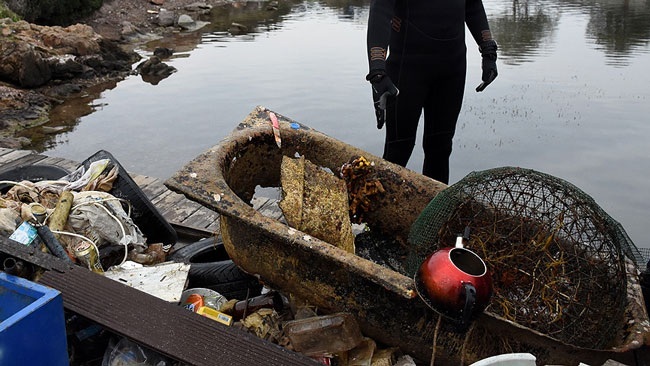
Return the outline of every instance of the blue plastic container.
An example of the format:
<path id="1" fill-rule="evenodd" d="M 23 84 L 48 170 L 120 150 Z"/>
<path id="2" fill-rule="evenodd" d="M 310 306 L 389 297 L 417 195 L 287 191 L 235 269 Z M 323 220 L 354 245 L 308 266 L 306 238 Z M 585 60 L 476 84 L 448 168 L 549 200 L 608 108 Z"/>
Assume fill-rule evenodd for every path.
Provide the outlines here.
<path id="1" fill-rule="evenodd" d="M 64 314 L 61 293 L 54 289 L 29 281 L 25 279 L 0 272 L 0 366 L 23 365 L 45 365 L 50 366 L 69 365 Z"/>

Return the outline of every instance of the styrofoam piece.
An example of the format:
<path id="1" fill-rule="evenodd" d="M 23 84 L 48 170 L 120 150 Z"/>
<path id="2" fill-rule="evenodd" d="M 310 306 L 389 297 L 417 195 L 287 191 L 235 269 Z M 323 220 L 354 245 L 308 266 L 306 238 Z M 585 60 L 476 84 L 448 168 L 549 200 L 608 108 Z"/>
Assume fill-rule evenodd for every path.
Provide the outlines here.
<path id="1" fill-rule="evenodd" d="M 110 270 L 105 272 L 105 276 L 121 283 L 162 299 L 167 301 L 176 303 L 180 301 L 189 274 L 190 264 L 171 262 L 167 262 L 156 265 L 136 267 L 128 266 L 128 261 L 124 263 L 125 267 L 121 266 L 112 267 Z"/>
<path id="2" fill-rule="evenodd" d="M 471 366 L 536 366 L 536 357 L 529 353 L 510 353 L 508 354 L 503 354 L 490 357 L 480 360 L 470 365 Z"/>

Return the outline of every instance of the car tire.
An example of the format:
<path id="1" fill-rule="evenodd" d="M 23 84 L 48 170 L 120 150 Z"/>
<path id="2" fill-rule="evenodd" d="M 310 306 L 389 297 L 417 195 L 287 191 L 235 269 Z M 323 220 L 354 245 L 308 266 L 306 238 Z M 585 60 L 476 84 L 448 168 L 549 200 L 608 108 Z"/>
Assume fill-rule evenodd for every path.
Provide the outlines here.
<path id="1" fill-rule="evenodd" d="M 190 263 L 188 288 L 207 288 L 218 292 L 229 300 L 234 299 L 242 300 L 251 297 L 257 296 L 261 294 L 262 287 L 257 278 L 242 271 L 229 257 L 220 238 L 211 237 L 192 243 L 173 252 L 168 259 L 177 262 Z"/>

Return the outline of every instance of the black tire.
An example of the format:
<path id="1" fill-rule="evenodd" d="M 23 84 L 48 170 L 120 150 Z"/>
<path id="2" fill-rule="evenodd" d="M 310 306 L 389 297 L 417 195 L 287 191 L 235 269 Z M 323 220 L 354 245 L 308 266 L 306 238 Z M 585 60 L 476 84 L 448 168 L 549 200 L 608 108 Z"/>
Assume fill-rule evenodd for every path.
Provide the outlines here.
<path id="1" fill-rule="evenodd" d="M 20 166 L 1 172 L 0 173 L 0 181 L 12 181 L 19 182 L 23 180 L 27 180 L 33 182 L 37 182 L 45 180 L 55 180 L 64 176 L 69 173 L 66 169 L 54 165 L 44 164 L 37 164 L 33 165 Z M 0 190 L 4 195 L 12 186 L 11 184 L 0 184 Z"/>
<path id="2" fill-rule="evenodd" d="M 171 254 L 168 259 L 177 262 L 182 262 L 191 264 L 189 272 L 188 288 L 207 288 L 218 292 L 229 300 L 234 299 L 242 300 L 246 298 L 260 295 L 262 287 L 257 278 L 244 272 L 229 258 L 221 240 L 216 238 L 206 238 L 178 249 Z"/>
<path id="3" fill-rule="evenodd" d="M 206 263 L 230 260 L 230 258 L 224 247 L 222 240 L 212 237 L 203 239 L 180 248 L 172 253 L 168 259 L 176 262 L 195 263 Z"/>

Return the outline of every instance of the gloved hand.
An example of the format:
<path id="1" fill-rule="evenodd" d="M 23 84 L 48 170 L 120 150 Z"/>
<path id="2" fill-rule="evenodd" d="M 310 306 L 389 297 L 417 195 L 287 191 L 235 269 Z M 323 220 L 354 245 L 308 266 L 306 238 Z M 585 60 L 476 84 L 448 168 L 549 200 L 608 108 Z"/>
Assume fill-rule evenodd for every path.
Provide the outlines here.
<path id="1" fill-rule="evenodd" d="M 482 82 L 476 89 L 477 92 L 483 91 L 498 75 L 496 63 L 497 57 L 497 45 L 494 40 L 490 40 L 482 43 L 479 48 L 482 56 Z"/>
<path id="2" fill-rule="evenodd" d="M 375 112 L 377 121 L 377 128 L 381 129 L 385 123 L 386 119 L 386 107 L 388 98 L 396 96 L 400 93 L 397 88 L 386 74 L 384 70 L 380 70 L 378 71 L 374 71 L 366 76 L 366 80 L 371 82 Z"/>

